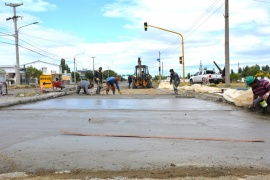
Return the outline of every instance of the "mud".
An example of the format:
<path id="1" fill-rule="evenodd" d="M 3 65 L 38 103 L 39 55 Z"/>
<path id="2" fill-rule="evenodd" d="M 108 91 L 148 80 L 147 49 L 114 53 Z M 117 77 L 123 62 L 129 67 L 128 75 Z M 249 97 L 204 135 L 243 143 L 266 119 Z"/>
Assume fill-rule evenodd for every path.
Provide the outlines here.
<path id="1" fill-rule="evenodd" d="M 180 179 L 178 180 L 187 179 L 205 180 L 207 179 L 216 180 L 214 179 L 223 180 L 237 180 L 252 179 L 265 180 L 270 178 L 270 174 L 269 170 L 258 169 L 254 169 L 250 167 L 249 169 L 236 167 L 226 167 L 228 168 L 220 167 L 174 167 L 175 165 L 171 163 L 170 167 L 166 167 L 158 169 L 142 169 L 134 170 L 112 171 L 87 171 L 79 170 L 73 171 L 51 172 L 41 171 L 34 174 L 18 173 L 14 173 L 4 174 L 0 175 L 0 179 L 14 179 L 29 180 L 52 179 Z"/>

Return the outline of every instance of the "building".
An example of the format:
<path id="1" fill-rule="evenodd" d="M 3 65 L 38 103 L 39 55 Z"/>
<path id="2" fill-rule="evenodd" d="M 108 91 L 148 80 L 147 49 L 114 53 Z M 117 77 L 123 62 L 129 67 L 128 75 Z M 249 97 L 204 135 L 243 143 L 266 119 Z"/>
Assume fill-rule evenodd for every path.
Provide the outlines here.
<path id="1" fill-rule="evenodd" d="M 24 70 L 31 66 L 37 69 L 42 71 L 43 73 L 43 75 L 58 74 L 62 74 L 62 69 L 61 65 L 60 65 L 49 63 L 42 61 L 38 60 L 38 61 L 31 62 L 20 66 L 22 70 Z"/>
<path id="2" fill-rule="evenodd" d="M 42 71 L 43 73 L 43 75 L 58 74 L 62 74 L 62 69 L 61 65 L 59 65 L 38 60 L 39 61 L 36 61 L 20 65 L 20 71 L 21 83 L 24 84 L 28 82 L 26 80 L 26 76 L 25 72 L 27 68 L 32 66 L 32 67 Z M 16 80 L 15 65 L 2 65 L 1 67 L 0 65 L 0 69 L 4 70 L 6 73 L 6 80 L 7 80 L 9 84 L 11 84 L 15 83 Z"/>

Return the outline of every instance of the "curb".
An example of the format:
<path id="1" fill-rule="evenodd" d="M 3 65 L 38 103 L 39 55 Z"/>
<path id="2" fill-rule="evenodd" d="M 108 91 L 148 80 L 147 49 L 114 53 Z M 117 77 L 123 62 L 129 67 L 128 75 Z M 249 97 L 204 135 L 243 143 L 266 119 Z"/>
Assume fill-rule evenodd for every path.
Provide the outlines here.
<path id="1" fill-rule="evenodd" d="M 77 91 L 68 91 L 66 92 L 53 92 L 48 94 L 44 94 L 36 96 L 30 97 L 21 97 L 17 99 L 11 100 L 7 102 L 0 102 L 0 108 L 11 106 L 15 105 L 28 103 L 33 102 L 49 99 L 63 96 L 72 94 L 76 92 Z"/>

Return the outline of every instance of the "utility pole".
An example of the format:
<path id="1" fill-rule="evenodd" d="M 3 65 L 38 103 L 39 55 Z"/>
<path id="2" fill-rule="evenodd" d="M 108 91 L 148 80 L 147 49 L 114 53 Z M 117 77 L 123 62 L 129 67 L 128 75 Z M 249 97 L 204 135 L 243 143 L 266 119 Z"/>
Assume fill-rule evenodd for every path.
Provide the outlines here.
<path id="1" fill-rule="evenodd" d="M 159 64 L 159 83 L 161 83 L 161 68 L 160 55 L 160 50 L 159 52 L 159 56 L 158 60 Z"/>
<path id="2" fill-rule="evenodd" d="M 76 62 L 76 56 L 83 54 L 85 53 L 81 53 L 74 56 L 74 85 L 76 85 L 76 76 L 77 78 L 76 74 L 76 70 L 75 66 Z"/>
<path id="3" fill-rule="evenodd" d="M 94 61 L 95 57 L 92 57 L 93 61 L 93 84 L 94 82 Z"/>
<path id="4" fill-rule="evenodd" d="M 163 73 L 163 61 L 162 64 L 162 76 L 164 76 Z"/>
<path id="5" fill-rule="evenodd" d="M 225 16 L 224 14 L 225 22 L 225 86 L 230 86 L 230 68 L 229 51 L 229 0 L 225 0 Z"/>
<path id="6" fill-rule="evenodd" d="M 17 22 L 17 18 L 21 17 L 20 16 L 16 16 L 16 7 L 23 5 L 23 3 L 13 3 L 7 4 L 5 3 L 6 7 L 7 6 L 13 7 L 14 16 L 12 17 L 10 17 L 6 19 L 7 21 L 11 19 L 13 19 L 15 32 L 14 38 L 15 36 L 15 42 L 16 58 L 16 65 L 15 69 L 16 79 L 16 84 L 19 85 L 21 84 L 20 73 L 19 67 L 20 69 L 19 60 L 19 56 L 18 39 L 18 35 Z"/>

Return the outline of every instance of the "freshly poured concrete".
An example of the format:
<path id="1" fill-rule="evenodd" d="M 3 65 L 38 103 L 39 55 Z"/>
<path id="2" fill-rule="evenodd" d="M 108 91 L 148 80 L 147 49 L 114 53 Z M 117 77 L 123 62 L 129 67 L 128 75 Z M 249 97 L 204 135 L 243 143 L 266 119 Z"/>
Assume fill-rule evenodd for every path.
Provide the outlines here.
<path id="1" fill-rule="evenodd" d="M 95 96 L 71 95 L 58 98 L 4 108 L 0 109 L 0 173 L 18 171 L 33 172 L 42 171 L 76 170 L 114 170 L 148 168 L 158 168 L 172 165 L 181 166 L 237 167 L 258 168 L 270 168 L 270 162 L 270 117 L 255 114 L 243 109 L 223 103 L 219 103 L 191 98 L 176 98 L 172 95 L 121 95 Z M 61 130 L 100 135 L 130 135 L 151 136 L 154 138 L 112 137 L 66 135 Z M 231 140 L 253 140 L 260 139 L 266 142 L 232 142 Z M 166 139 L 161 137 L 180 137 L 184 139 Z M 202 138 L 202 140 L 189 140 L 189 138 Z M 215 141 L 219 139 L 225 139 L 225 141 Z"/>

